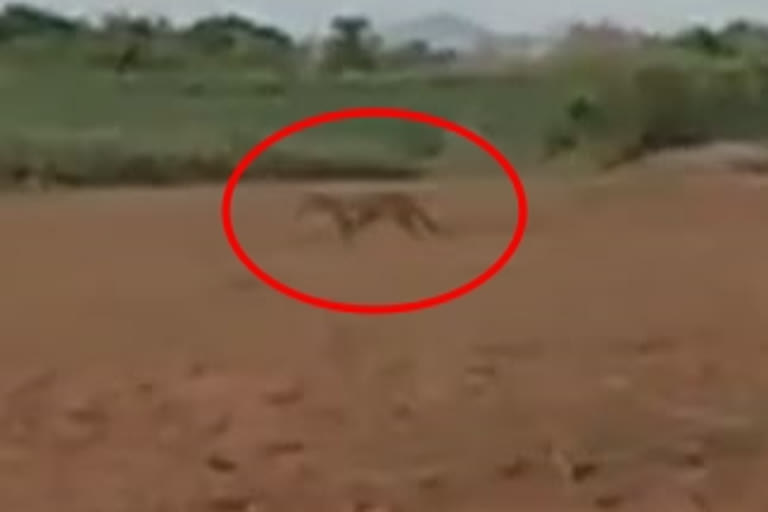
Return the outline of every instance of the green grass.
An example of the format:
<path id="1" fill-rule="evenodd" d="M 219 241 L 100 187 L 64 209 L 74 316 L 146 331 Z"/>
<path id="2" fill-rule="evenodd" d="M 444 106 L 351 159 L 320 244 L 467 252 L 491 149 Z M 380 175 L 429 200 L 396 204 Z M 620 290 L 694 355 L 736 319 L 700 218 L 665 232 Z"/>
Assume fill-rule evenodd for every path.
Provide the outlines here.
<path id="1" fill-rule="evenodd" d="M 122 81 L 108 70 L 84 66 L 69 51 L 60 61 L 0 56 L 0 155 L 7 170 L 20 161 L 33 166 L 50 161 L 72 173 L 105 173 L 119 177 L 123 171 L 104 169 L 139 155 L 182 167 L 168 171 L 169 176 L 183 177 L 190 158 L 209 159 L 212 166 L 230 166 L 257 142 L 285 125 L 314 114 L 351 106 L 395 106 L 430 112 L 463 124 L 489 138 L 523 174 L 535 172 L 545 139 L 557 126 L 567 126 L 564 107 L 573 96 L 584 92 L 596 94 L 605 107 L 599 120 L 583 128 L 594 144 L 588 148 L 621 146 L 633 140 L 645 125 L 674 122 L 704 127 L 717 135 L 748 138 L 768 136 L 768 74 L 739 62 L 718 62 L 670 52 L 606 55 L 587 57 L 572 56 L 537 66 L 512 69 L 507 74 L 492 76 L 382 76 L 361 80 L 290 80 L 241 66 L 187 66 L 151 70 Z M 447 170 L 455 162 L 453 172 L 489 174 L 499 169 L 469 142 L 427 125 L 391 119 L 342 121 L 313 128 L 281 142 L 272 150 L 286 168 L 289 158 L 299 158 L 304 169 L 310 160 L 387 163 L 391 166 L 416 166 L 437 160 Z M 632 73 L 642 66 L 662 66 L 650 89 L 632 86 Z M 228 169 L 202 172 L 214 180 L 226 175 Z M 675 97 L 684 98 L 688 104 L 685 112 Z"/>
<path id="2" fill-rule="evenodd" d="M 325 81 L 285 84 L 279 92 L 263 92 L 262 79 L 243 73 L 205 75 L 186 71 L 140 75 L 128 81 L 121 81 L 108 72 L 61 69 L 46 72 L 17 70 L 0 72 L 0 107 L 4 114 L 0 123 L 0 134 L 6 152 L 24 150 L 59 157 L 68 151 L 78 153 L 98 147 L 129 152 L 176 153 L 243 152 L 269 134 L 291 122 L 329 110 L 355 106 L 398 106 L 429 112 L 463 123 L 485 134 L 514 160 L 527 158 L 549 119 L 561 108 L 555 96 L 535 84 L 516 83 L 496 78 L 470 79 L 463 83 L 431 83 L 421 80 L 386 83 L 334 83 Z M 388 159 L 394 161 L 413 161 L 432 157 L 441 150 L 446 135 L 441 130 L 427 125 L 392 119 L 349 120 L 320 126 L 293 136 L 276 146 L 282 150 L 324 157 Z M 467 151 L 477 151 L 471 143 L 465 142 Z"/>

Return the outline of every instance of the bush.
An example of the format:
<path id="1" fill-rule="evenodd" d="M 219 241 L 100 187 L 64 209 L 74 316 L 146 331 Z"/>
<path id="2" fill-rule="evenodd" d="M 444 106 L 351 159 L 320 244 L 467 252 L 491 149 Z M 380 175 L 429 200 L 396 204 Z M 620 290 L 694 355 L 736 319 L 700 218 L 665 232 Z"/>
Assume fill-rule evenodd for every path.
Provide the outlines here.
<path id="1" fill-rule="evenodd" d="M 104 186 L 137 185 L 159 186 L 198 183 L 223 183 L 228 179 L 238 162 L 238 158 L 231 154 L 192 155 L 154 154 L 143 153 L 129 154 L 109 150 L 97 152 L 93 155 L 51 155 L 47 158 L 27 159 L 22 156 L 3 158 L 0 173 L 0 184 L 8 186 L 19 180 L 19 169 L 24 170 L 24 177 L 31 175 L 41 176 L 50 182 L 71 186 Z M 274 151 L 257 159 L 243 176 L 243 180 L 273 180 L 282 181 L 305 180 L 415 180 L 424 176 L 424 170 L 415 166 L 397 165 L 365 160 L 335 160 L 276 153 Z"/>
<path id="2" fill-rule="evenodd" d="M 673 52 L 646 49 L 627 53 L 621 62 L 601 56 L 592 58 L 599 61 L 592 76 L 581 67 L 575 68 L 573 62 L 568 70 L 578 87 L 591 92 L 578 94 L 564 105 L 561 118 L 545 137 L 545 150 L 553 153 L 574 147 L 577 140 L 599 161 L 610 167 L 662 149 L 705 143 L 715 138 L 738 138 L 764 137 L 768 130 L 768 118 L 759 114 L 760 110 L 768 111 L 763 94 L 767 78 L 758 66 L 739 59 L 715 60 Z"/>

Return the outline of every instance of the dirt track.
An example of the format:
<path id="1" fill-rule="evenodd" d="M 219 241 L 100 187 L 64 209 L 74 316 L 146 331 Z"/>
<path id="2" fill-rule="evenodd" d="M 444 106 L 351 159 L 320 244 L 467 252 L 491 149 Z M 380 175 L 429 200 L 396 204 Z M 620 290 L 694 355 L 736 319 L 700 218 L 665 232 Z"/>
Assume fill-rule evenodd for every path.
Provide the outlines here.
<path id="1" fill-rule="evenodd" d="M 26 512 L 137 511 L 509 511 L 595 510 L 758 511 L 768 506 L 765 479 L 768 303 L 768 190 L 743 181 L 713 177 L 568 189 L 531 185 L 531 226 L 517 255 L 496 279 L 464 299 L 423 313 L 390 317 L 339 316 L 293 302 L 252 278 L 231 253 L 220 230 L 218 190 L 100 192 L 2 198 L 0 205 L 1 362 L 0 509 Z M 506 244 L 516 209 L 505 189 L 491 184 L 463 188 L 441 187 L 430 199 L 458 232 L 454 239 L 416 243 L 387 228 L 368 234 L 356 251 L 343 250 L 321 223 L 294 224 L 286 217 L 296 192 L 287 187 L 246 189 L 236 195 L 235 226 L 244 246 L 258 263 L 307 292 L 339 299 L 371 301 L 411 300 L 456 286 L 484 269 Z M 579 481 L 565 481 L 550 460 L 550 443 L 598 469 Z"/>

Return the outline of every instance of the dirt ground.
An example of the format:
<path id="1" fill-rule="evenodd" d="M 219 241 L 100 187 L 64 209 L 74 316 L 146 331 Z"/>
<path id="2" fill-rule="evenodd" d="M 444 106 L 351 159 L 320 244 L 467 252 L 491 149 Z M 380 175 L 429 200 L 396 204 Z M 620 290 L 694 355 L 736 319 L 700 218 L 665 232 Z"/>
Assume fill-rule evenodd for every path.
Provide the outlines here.
<path id="1" fill-rule="evenodd" d="M 742 177 L 711 176 L 563 185 L 528 183 L 531 223 L 517 254 L 498 277 L 463 299 L 419 313 L 391 316 L 344 315 L 313 308 L 282 296 L 252 276 L 233 255 L 220 228 L 220 189 L 84 192 L 5 196 L 0 201 L 0 366 L 0 509 L 23 512 L 327 511 L 332 512 L 643 510 L 650 511 L 764 511 L 768 507 L 766 434 L 768 430 L 768 188 Z M 343 248 L 320 218 L 296 223 L 290 218 L 297 187 L 252 185 L 236 192 L 234 214 L 238 236 L 254 261 L 294 287 L 328 298 L 372 302 L 413 300 L 458 286 L 486 268 L 507 244 L 517 209 L 506 182 L 442 185 L 424 193 L 455 236 L 415 242 L 385 225 L 368 232 L 354 249 Z"/>

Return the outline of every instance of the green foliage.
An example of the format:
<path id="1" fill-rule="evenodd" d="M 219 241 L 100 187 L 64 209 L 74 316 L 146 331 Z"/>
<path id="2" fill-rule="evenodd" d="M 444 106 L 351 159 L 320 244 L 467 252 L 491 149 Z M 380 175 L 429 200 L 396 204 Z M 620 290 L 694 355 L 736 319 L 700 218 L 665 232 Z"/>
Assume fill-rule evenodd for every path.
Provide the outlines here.
<path id="1" fill-rule="evenodd" d="M 672 38 L 671 42 L 680 47 L 711 57 L 731 57 L 742 55 L 765 53 L 768 49 L 768 26 L 753 23 L 747 20 L 739 19 L 728 23 L 719 31 L 700 26 L 687 29 Z"/>
<path id="2" fill-rule="evenodd" d="M 84 24 L 46 10 L 19 3 L 12 3 L 6 5 L 0 17 L 0 40 L 8 41 L 18 37 L 43 34 L 48 35 L 54 34 L 59 35 L 73 35 L 86 29 Z"/>
<path id="3" fill-rule="evenodd" d="M 101 148 L 91 148 L 87 151 L 27 158 L 4 158 L 0 170 L 0 186 L 13 184 L 14 179 L 22 170 L 25 175 L 33 174 L 45 177 L 49 182 L 72 186 L 175 185 L 226 181 L 239 160 L 239 156 L 231 152 L 204 154 L 187 153 L 181 154 L 157 152 L 121 152 L 110 146 Z M 383 181 L 392 180 L 417 180 L 425 176 L 426 170 L 414 165 L 385 163 L 367 159 L 342 159 L 300 156 L 273 151 L 253 163 L 243 180 L 342 180 L 346 179 Z"/>
<path id="4" fill-rule="evenodd" d="M 568 65 L 554 68 L 552 79 L 569 80 L 573 87 L 582 91 L 563 103 L 561 116 L 544 135 L 543 150 L 545 156 L 555 156 L 566 151 L 581 149 L 590 153 L 598 160 L 610 166 L 665 148 L 703 143 L 718 138 L 760 139 L 768 136 L 768 76 L 760 62 L 742 57 L 722 58 L 677 51 L 672 47 L 655 47 L 622 52 L 622 59 L 614 59 L 615 55 L 590 56 L 577 65 L 571 60 Z"/>
<path id="5" fill-rule="evenodd" d="M 576 152 L 600 162 L 619 162 L 656 149 L 717 138 L 768 139 L 768 28 L 737 20 L 719 30 L 695 29 L 633 45 L 620 45 L 560 52 L 535 62 L 510 62 L 508 70 L 490 73 L 460 72 L 450 66 L 457 55 L 434 50 L 418 40 L 394 49 L 381 48 L 368 19 L 359 16 L 337 17 L 319 60 L 308 42 L 295 42 L 283 30 L 233 15 L 209 16 L 179 29 L 160 19 L 121 15 L 108 17 L 97 28 L 41 10 L 15 5 L 0 13 L 0 101 L 5 121 L 0 126 L 0 175 L 23 166 L 53 170 L 64 181 L 87 184 L 160 183 L 224 179 L 240 156 L 269 133 L 306 115 L 350 106 L 391 105 L 429 112 L 460 122 L 487 137 L 525 173 L 541 158 Z M 494 161 L 483 166 L 467 155 L 480 151 L 470 143 L 429 126 L 390 119 L 327 124 L 288 138 L 259 160 L 250 176 L 279 178 L 365 176 L 380 178 L 420 176 L 423 166 L 462 166 L 455 162 L 472 162 L 465 172 L 499 172 Z M 315 62 L 332 75 L 313 74 Z"/>
<path id="6" fill-rule="evenodd" d="M 681 47 L 705 54 L 712 57 L 728 56 L 732 56 L 736 53 L 736 49 L 717 33 L 705 27 L 695 27 L 688 30 L 676 37 L 676 43 Z"/>
<path id="7" fill-rule="evenodd" d="M 334 33 L 327 42 L 326 49 L 326 56 L 324 64 L 325 69 L 333 73 L 337 73 L 345 71 L 360 71 L 365 72 L 372 71 L 376 66 L 375 41 L 370 35 L 371 24 L 367 18 L 360 16 L 336 16 L 331 23 L 331 27 Z"/>
<path id="8" fill-rule="evenodd" d="M 220 16 L 212 16 L 198 20 L 183 31 L 184 37 L 209 52 L 218 52 L 231 50 L 241 41 L 258 41 L 268 44 L 275 49 L 288 50 L 292 48 L 294 43 L 290 35 L 275 27 L 259 25 L 245 18 L 231 14 Z"/>
<path id="9" fill-rule="evenodd" d="M 122 37 L 146 39 L 154 38 L 171 32 L 172 30 L 169 21 L 163 18 L 154 18 L 142 16 L 133 16 L 126 14 L 108 14 L 102 20 L 102 24 L 101 33 L 115 37 Z"/>

